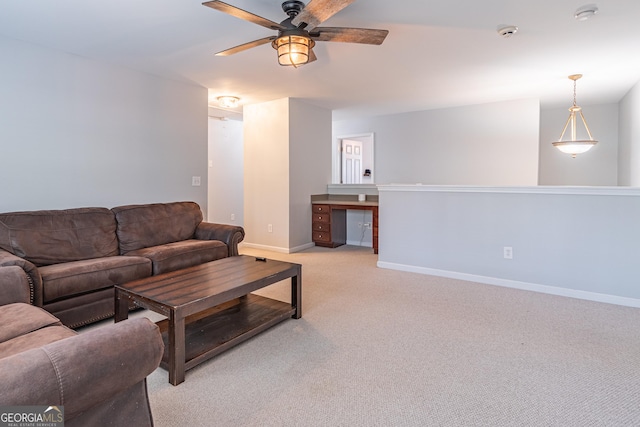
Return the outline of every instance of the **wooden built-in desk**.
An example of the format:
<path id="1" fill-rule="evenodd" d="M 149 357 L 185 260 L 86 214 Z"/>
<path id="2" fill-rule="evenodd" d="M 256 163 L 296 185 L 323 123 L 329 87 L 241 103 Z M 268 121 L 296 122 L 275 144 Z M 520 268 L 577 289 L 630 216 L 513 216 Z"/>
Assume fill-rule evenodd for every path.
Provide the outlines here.
<path id="1" fill-rule="evenodd" d="M 367 195 L 366 201 L 360 202 L 357 195 L 333 195 L 323 194 L 323 195 L 311 195 L 312 211 L 312 239 L 315 245 L 334 248 L 346 244 L 346 211 L 350 209 L 361 210 L 368 210 L 372 211 L 372 241 L 374 253 L 378 254 L 378 196 L 373 196 Z"/>

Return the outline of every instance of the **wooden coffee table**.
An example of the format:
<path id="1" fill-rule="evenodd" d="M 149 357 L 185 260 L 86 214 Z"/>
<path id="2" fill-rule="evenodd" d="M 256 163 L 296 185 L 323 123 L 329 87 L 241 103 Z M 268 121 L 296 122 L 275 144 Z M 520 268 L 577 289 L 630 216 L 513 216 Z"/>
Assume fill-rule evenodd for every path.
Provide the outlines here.
<path id="1" fill-rule="evenodd" d="M 168 317 L 158 323 L 165 341 L 165 352 L 161 366 L 169 371 L 169 382 L 176 386 L 185 380 L 185 371 L 280 322 L 289 318 L 301 318 L 301 265 L 273 260 L 239 255 L 115 286 L 115 322 L 128 319 L 129 303 L 148 309 Z M 289 278 L 291 279 L 291 304 L 253 294 L 251 292 Z"/>

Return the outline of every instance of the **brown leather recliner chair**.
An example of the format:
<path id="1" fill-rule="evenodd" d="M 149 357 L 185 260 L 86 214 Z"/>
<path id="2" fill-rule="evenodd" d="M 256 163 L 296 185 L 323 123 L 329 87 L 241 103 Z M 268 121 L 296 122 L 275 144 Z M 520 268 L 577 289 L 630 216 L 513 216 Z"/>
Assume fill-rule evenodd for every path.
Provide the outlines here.
<path id="1" fill-rule="evenodd" d="M 18 406 L 37 405 L 60 406 L 64 408 L 65 426 L 133 425 L 140 426 L 154 426 L 147 392 L 146 377 L 159 366 L 164 347 L 158 327 L 146 318 L 133 319 L 88 330 L 80 334 L 62 325 L 56 317 L 42 309 L 29 304 L 32 289 L 23 268 L 5 267 L 5 273 L 0 278 L 0 393 L 0 405 L 14 405 Z"/>

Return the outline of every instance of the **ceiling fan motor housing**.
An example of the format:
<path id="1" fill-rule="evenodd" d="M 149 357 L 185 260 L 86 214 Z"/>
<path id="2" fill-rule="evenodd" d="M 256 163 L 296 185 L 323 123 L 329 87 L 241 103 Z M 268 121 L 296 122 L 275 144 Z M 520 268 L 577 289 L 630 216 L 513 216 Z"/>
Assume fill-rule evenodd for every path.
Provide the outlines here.
<path id="1" fill-rule="evenodd" d="M 282 3 L 282 8 L 284 12 L 292 18 L 296 16 L 305 6 L 305 5 L 302 1 L 296 0 L 288 0 Z"/>
<path id="2" fill-rule="evenodd" d="M 278 50 L 278 40 L 283 37 L 299 37 L 307 39 L 308 48 L 312 48 L 315 44 L 307 31 L 292 24 L 292 19 L 296 17 L 305 6 L 304 2 L 297 0 L 288 0 L 282 3 L 282 9 L 290 16 L 279 24 L 286 28 L 278 30 L 278 38 L 271 43 L 274 49 Z"/>

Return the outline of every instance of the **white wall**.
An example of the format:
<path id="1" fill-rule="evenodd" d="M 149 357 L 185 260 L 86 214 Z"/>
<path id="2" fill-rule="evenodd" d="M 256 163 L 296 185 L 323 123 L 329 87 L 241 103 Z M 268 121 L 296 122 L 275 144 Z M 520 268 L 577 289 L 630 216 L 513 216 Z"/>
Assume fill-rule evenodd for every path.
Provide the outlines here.
<path id="1" fill-rule="evenodd" d="M 583 106 L 583 113 L 594 139 L 599 141 L 590 151 L 578 155 L 574 158 L 567 154 L 561 152 L 551 143 L 558 140 L 569 115 L 568 108 L 542 110 L 540 116 L 540 139 L 539 184 L 546 185 L 616 186 L 618 182 L 618 104 L 613 104 Z M 578 137 L 588 138 L 581 120 L 578 118 L 578 130 L 584 133 Z M 570 138 L 570 129 L 567 129 L 564 139 Z"/>
<path id="2" fill-rule="evenodd" d="M 325 192 L 327 183 L 331 178 L 330 159 L 331 112 L 305 103 L 300 100 L 289 98 L 258 104 L 244 106 L 244 155 L 245 239 L 244 244 L 282 252 L 292 252 L 312 246 L 311 233 L 311 212 L 310 195 Z M 268 224 L 272 225 L 272 232 L 268 231 Z"/>
<path id="3" fill-rule="evenodd" d="M 209 163 L 208 186 L 209 190 L 208 199 L 208 218 L 210 222 L 244 226 L 244 177 L 243 158 L 244 154 L 243 125 L 242 121 L 234 120 L 222 120 L 216 117 L 209 117 Z"/>
<path id="4" fill-rule="evenodd" d="M 618 185 L 640 187 L 640 82 L 629 91 L 621 101 L 619 105 L 620 113 L 620 121 L 618 162 L 619 166 L 618 173 Z"/>
<path id="5" fill-rule="evenodd" d="M 244 244 L 275 250 L 289 248 L 289 99 L 282 99 L 258 104 L 244 105 L 243 112 L 244 151 L 244 219 L 245 237 Z M 272 232 L 268 232 L 268 224 L 272 224 Z"/>
<path id="6" fill-rule="evenodd" d="M 539 105 L 538 100 L 518 100 L 496 103 L 438 110 L 433 110 L 333 122 L 334 153 L 337 137 L 375 132 L 375 160 L 376 166 L 375 183 L 471 184 L 478 185 L 536 185 L 538 181 Z"/>
<path id="7" fill-rule="evenodd" d="M 0 188 L 0 212 L 41 209 L 55 209 L 88 206 L 111 207 L 124 204 L 191 200 L 200 204 L 206 215 L 207 201 L 207 92 L 204 88 L 177 82 L 21 42 L 0 37 L 0 49 L 2 76 L 0 80 L 0 154 L 2 161 Z M 191 176 L 201 176 L 203 185 L 195 188 L 191 185 Z"/>
<path id="8" fill-rule="evenodd" d="M 637 224 L 640 217 L 640 190 L 617 187 L 520 187 L 483 188 L 471 187 L 379 186 L 380 201 L 379 240 L 379 266 L 486 283 L 640 307 L 640 228 Z M 505 246 L 513 248 L 513 259 L 505 259 L 502 252 Z"/>
<path id="9" fill-rule="evenodd" d="M 312 240 L 312 214 L 310 200 L 311 194 L 322 194 L 326 192 L 326 185 L 331 181 L 331 130 L 332 126 L 331 111 L 308 104 L 298 99 L 290 99 L 290 109 L 289 174 L 290 194 L 289 201 L 290 205 L 289 216 L 290 221 L 289 250 L 294 251 L 302 249 L 310 244 Z"/>
<path id="10" fill-rule="evenodd" d="M 363 224 L 368 223 L 373 224 L 372 210 L 355 210 L 351 209 L 346 211 L 346 222 L 347 226 L 346 235 L 347 244 L 356 246 L 371 247 L 373 246 L 372 228 L 365 228 Z"/>

